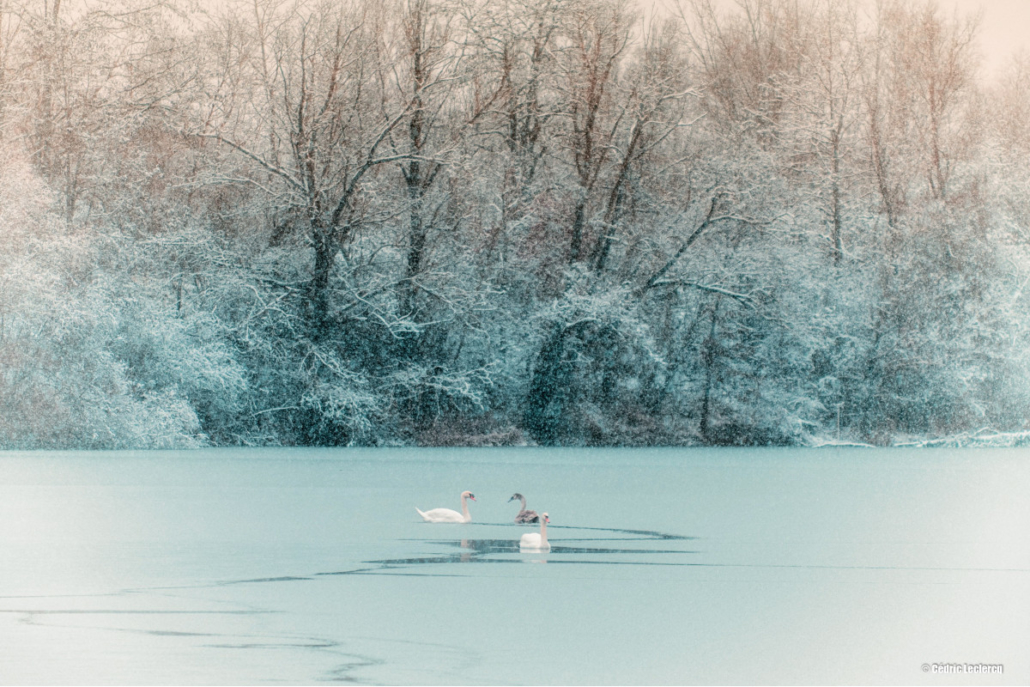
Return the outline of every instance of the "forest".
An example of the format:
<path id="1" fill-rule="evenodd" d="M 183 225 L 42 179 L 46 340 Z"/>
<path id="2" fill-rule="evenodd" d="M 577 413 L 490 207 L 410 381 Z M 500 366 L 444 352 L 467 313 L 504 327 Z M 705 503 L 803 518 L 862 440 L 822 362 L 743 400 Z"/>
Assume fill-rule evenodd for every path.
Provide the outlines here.
<path id="1" fill-rule="evenodd" d="M 211 5 L 183 0 L 0 0 L 0 449 L 92 449 L 326 445 L 729 445 L 898 444 L 1030 429 L 1030 57 L 1017 55 L 989 79 L 980 69 L 976 18 L 950 13 L 932 2 L 808 0 L 685 0 L 654 10 L 626 0 L 240 0 Z"/>

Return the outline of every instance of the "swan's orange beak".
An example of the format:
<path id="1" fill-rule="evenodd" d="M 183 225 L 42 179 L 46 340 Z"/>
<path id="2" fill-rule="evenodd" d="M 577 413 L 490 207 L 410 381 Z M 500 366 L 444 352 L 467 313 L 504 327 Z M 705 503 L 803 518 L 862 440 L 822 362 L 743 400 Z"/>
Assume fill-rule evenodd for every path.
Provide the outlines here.
<path id="1" fill-rule="evenodd" d="M 549 516 L 545 516 L 545 522 L 549 523 L 550 521 Z"/>

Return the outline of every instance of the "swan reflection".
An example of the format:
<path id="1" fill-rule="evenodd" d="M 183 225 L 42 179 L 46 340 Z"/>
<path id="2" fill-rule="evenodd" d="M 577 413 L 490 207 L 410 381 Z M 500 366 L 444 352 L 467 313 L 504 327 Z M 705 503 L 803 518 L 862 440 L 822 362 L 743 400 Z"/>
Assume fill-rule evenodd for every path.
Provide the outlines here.
<path id="1" fill-rule="evenodd" d="M 556 541 L 547 539 L 549 516 L 541 514 L 541 533 L 525 533 L 518 539 L 483 539 L 471 538 L 427 540 L 421 539 L 401 541 L 416 541 L 433 546 L 457 549 L 453 554 L 443 553 L 365 562 L 379 567 L 380 572 L 401 567 L 461 563 L 506 564 L 531 563 L 558 563 L 574 565 L 604 564 L 629 565 L 695 565 L 683 560 L 645 560 L 641 557 L 663 556 L 675 554 L 694 554 L 698 551 L 669 548 L 649 548 L 657 541 L 669 544 L 676 540 L 688 540 L 694 538 L 652 531 L 570 526 L 554 526 L 566 530 L 590 530 L 591 534 L 605 532 L 610 536 L 565 537 Z M 482 526 L 518 527 L 484 522 Z M 635 544 L 640 548 L 614 548 L 620 545 L 625 547 L 627 543 Z M 587 542 L 601 544 L 601 546 L 583 546 Z M 606 542 L 616 546 L 602 546 Z M 627 560 L 622 556 L 633 556 Z"/>

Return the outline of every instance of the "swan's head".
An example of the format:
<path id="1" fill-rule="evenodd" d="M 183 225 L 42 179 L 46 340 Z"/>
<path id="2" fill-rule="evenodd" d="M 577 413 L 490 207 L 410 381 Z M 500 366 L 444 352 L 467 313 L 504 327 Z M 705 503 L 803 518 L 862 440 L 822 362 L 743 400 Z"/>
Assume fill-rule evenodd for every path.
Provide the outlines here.
<path id="1" fill-rule="evenodd" d="M 509 502 L 517 500 L 522 500 L 520 499 L 525 498 L 519 493 L 515 493 L 510 497 Z"/>
<path id="2" fill-rule="evenodd" d="M 472 500 L 472 501 L 476 501 L 476 499 L 474 495 L 471 491 L 464 491 L 461 495 L 462 498 L 468 498 Z"/>
<path id="3" fill-rule="evenodd" d="M 540 516 L 545 523 L 549 523 L 550 522 L 548 514 L 545 512 Z"/>

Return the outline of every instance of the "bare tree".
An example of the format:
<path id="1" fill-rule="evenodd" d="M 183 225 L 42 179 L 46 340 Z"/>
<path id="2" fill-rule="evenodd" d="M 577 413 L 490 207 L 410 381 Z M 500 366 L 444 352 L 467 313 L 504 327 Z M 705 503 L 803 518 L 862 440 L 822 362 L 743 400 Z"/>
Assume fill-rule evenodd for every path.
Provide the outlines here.
<path id="1" fill-rule="evenodd" d="M 809 183 L 819 189 L 820 205 L 830 227 L 831 258 L 835 266 L 840 266 L 844 255 L 843 220 L 847 177 L 854 145 L 850 142 L 860 116 L 860 68 L 856 10 L 853 4 L 828 1 L 814 3 L 807 25 L 806 38 L 795 46 L 803 52 L 798 58 L 799 69 L 793 78 L 783 78 L 780 88 L 790 107 L 784 127 L 795 139 L 795 154 L 801 156 L 802 166 L 815 176 Z"/>
<path id="2" fill-rule="evenodd" d="M 257 1 L 252 20 L 246 25 L 231 17 L 223 18 L 222 29 L 226 45 L 231 47 L 233 34 L 253 32 L 255 38 L 222 57 L 222 70 L 209 97 L 204 125 L 197 134 L 218 140 L 258 166 L 275 186 L 271 191 L 282 206 L 295 210 L 303 217 L 315 258 L 309 294 L 316 330 L 323 331 L 330 321 L 330 280 L 340 247 L 351 239 L 361 220 L 359 197 L 369 174 L 384 164 L 414 159 L 418 152 L 390 150 L 389 139 L 417 109 L 425 85 L 401 98 L 379 78 L 378 57 L 389 48 L 384 7 L 371 2 L 340 5 L 333 3 L 300 3 L 286 7 Z M 255 91 L 243 88 L 252 79 L 260 86 Z"/>
<path id="3" fill-rule="evenodd" d="M 601 175 L 610 159 L 611 144 L 619 123 L 619 117 L 612 112 L 612 88 L 618 76 L 618 67 L 629 43 L 630 35 L 628 8 L 622 0 L 596 4 L 584 4 L 577 7 L 571 17 L 568 32 L 568 45 L 563 59 L 564 95 L 568 110 L 569 131 L 566 144 L 573 164 L 578 184 L 573 212 L 568 257 L 570 264 L 586 258 L 585 236 L 588 203 Z"/>
<path id="4" fill-rule="evenodd" d="M 877 186 L 891 230 L 895 230 L 909 192 L 906 180 L 910 173 L 898 167 L 907 159 L 915 163 L 914 172 L 920 168 L 931 198 L 943 199 L 947 196 L 954 164 L 963 153 L 962 97 L 969 85 L 974 66 L 972 48 L 978 24 L 976 16 L 963 21 L 948 22 L 941 19 L 935 6 L 929 2 L 912 11 L 897 3 L 883 1 L 878 6 L 873 39 L 863 56 L 864 97 L 867 114 L 870 155 Z"/>
<path id="5" fill-rule="evenodd" d="M 404 140 L 396 143 L 391 135 L 394 153 L 408 156 L 399 164 L 408 200 L 408 225 L 406 267 L 404 278 L 400 281 L 402 314 L 413 315 L 417 309 L 418 279 L 424 268 L 428 236 L 440 206 L 431 211 L 426 206 L 427 197 L 444 165 L 444 158 L 453 130 L 453 121 L 446 121 L 453 108 L 450 100 L 457 88 L 456 56 L 451 46 L 452 15 L 442 11 L 429 0 L 405 0 L 401 29 L 404 33 L 397 46 L 399 56 L 386 55 L 380 62 L 380 79 L 398 90 L 401 102 L 409 103 Z"/>
<path id="6" fill-rule="evenodd" d="M 732 136 L 746 135 L 755 136 L 765 145 L 772 145 L 777 135 L 777 128 L 784 110 L 785 101 L 778 85 L 785 76 L 796 73 L 800 56 L 799 43 L 804 41 L 804 23 L 800 3 L 784 0 L 738 0 L 735 13 L 727 14 L 720 11 L 720 6 L 711 0 L 682 0 L 677 6 L 680 19 L 684 26 L 694 60 L 702 76 L 705 97 L 703 103 L 714 125 Z"/>
<path id="7" fill-rule="evenodd" d="M 491 142 L 500 140 L 503 159 L 501 173 L 500 212 L 497 225 L 490 238 L 491 249 L 507 234 L 511 225 L 522 220 L 533 204 L 535 183 L 545 164 L 545 156 L 554 149 L 555 121 L 560 112 L 557 102 L 557 56 L 568 9 L 566 0 L 488 0 L 465 7 L 464 21 L 468 29 L 467 48 L 469 56 L 471 93 L 468 120 L 475 125 L 476 138 L 492 150 Z"/>
<path id="8" fill-rule="evenodd" d="M 645 27 L 638 56 L 632 69 L 621 79 L 617 119 L 627 130 L 611 142 L 614 168 L 605 181 L 606 193 L 601 223 L 602 233 L 597 240 L 591 256 L 593 268 L 598 272 L 605 271 L 627 201 L 631 196 L 631 176 L 652 176 L 655 165 L 643 161 L 661 147 L 682 124 L 686 111 L 683 100 L 695 94 L 688 88 L 686 68 L 679 50 L 681 36 L 678 25 L 668 20 L 661 24 L 653 22 Z"/>

